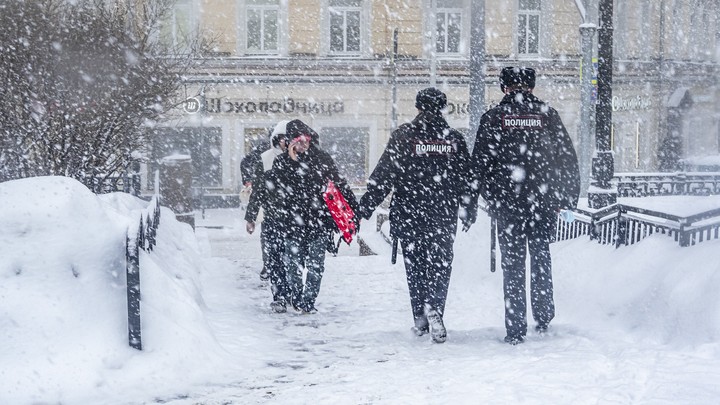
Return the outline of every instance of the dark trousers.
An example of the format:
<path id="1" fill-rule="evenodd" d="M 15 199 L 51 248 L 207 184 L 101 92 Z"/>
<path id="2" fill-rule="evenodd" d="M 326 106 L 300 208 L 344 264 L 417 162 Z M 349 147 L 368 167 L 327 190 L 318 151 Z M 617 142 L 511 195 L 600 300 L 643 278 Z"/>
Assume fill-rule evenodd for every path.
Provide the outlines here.
<path id="1" fill-rule="evenodd" d="M 283 263 L 284 241 L 277 225 L 270 221 L 263 221 L 261 224 L 261 246 L 264 266 L 269 273 L 271 284 L 271 290 L 274 301 L 289 301 L 289 291 L 286 271 Z"/>
<path id="2" fill-rule="evenodd" d="M 283 258 L 285 267 L 287 272 L 289 291 L 293 304 L 300 308 L 308 310 L 314 307 L 315 302 L 319 293 L 324 269 L 325 252 L 327 240 L 324 238 L 308 238 L 301 240 L 290 238 L 284 239 L 284 251 Z M 307 269 L 305 283 L 303 283 L 303 268 Z"/>
<path id="3" fill-rule="evenodd" d="M 454 232 L 449 230 L 445 232 L 440 232 L 429 235 L 423 235 L 411 238 L 400 239 L 403 253 L 412 311 L 417 326 L 419 319 L 421 324 L 427 324 L 424 309 L 426 303 L 442 315 L 444 311 L 452 268 L 453 254 Z"/>
<path id="4" fill-rule="evenodd" d="M 549 226 L 533 226 L 521 221 L 509 221 L 498 218 L 498 239 L 502 257 L 501 262 L 503 270 L 506 332 L 508 336 L 525 336 L 527 332 L 526 303 L 526 255 L 528 251 L 530 255 L 531 295 L 531 303 L 533 319 L 539 324 L 547 324 L 554 318 L 555 312 L 553 296 L 552 265 L 549 247 L 550 231 Z"/>

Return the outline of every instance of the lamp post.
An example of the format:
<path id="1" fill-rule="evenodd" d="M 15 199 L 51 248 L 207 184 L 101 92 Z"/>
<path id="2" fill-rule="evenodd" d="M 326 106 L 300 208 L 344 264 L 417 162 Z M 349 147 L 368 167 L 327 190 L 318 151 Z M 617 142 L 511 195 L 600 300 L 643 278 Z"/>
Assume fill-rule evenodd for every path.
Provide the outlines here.
<path id="1" fill-rule="evenodd" d="M 592 94 L 593 90 L 592 75 L 592 64 L 593 42 L 595 34 L 597 28 L 595 24 L 588 22 L 586 11 L 584 6 L 581 0 L 576 0 L 575 2 L 582 19 L 579 29 L 581 37 L 581 52 L 582 56 L 581 69 L 580 116 L 578 143 L 578 153 L 581 184 L 581 193 L 583 196 L 587 195 L 589 184 L 589 179 L 591 168 L 592 148 L 592 120 L 593 106 Z"/>
<path id="2" fill-rule="evenodd" d="M 613 27 L 612 23 L 613 9 L 613 0 L 600 0 L 599 6 L 600 22 L 598 32 L 598 102 L 596 118 L 596 148 L 595 155 L 592 160 L 592 173 L 588 195 L 588 203 L 590 208 L 600 208 L 617 203 L 617 190 L 611 183 L 614 172 L 614 162 L 610 144 L 612 129 L 612 83 L 613 61 Z"/>
<path id="3" fill-rule="evenodd" d="M 485 7 L 485 0 L 473 0 L 471 7 L 471 33 L 470 56 L 470 75 L 471 77 L 469 89 L 469 121 L 468 145 L 471 145 L 474 141 L 485 106 L 485 27 L 484 23 Z"/>

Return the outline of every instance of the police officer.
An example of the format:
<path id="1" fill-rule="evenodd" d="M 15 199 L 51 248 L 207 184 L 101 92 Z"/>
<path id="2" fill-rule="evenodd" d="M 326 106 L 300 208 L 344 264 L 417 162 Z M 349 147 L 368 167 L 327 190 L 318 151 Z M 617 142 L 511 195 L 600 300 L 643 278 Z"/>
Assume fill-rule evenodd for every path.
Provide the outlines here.
<path id="1" fill-rule="evenodd" d="M 418 337 L 430 332 L 433 342 L 442 343 L 446 340 L 446 331 L 443 321 L 443 316 L 451 272 L 454 239 L 456 234 L 459 205 L 465 207 L 470 203 L 472 191 L 470 185 L 470 157 L 463 135 L 451 128 L 443 117 L 442 110 L 447 104 L 446 95 L 435 88 L 426 88 L 417 94 L 415 106 L 420 112 L 412 122 L 401 126 L 392 133 L 385 150 L 367 183 L 367 190 L 360 202 L 359 215 L 366 220 L 389 193 L 393 192 L 390 208 L 390 234 L 393 239 L 398 239 L 402 246 L 414 324 L 413 331 Z M 474 222 L 475 209 L 462 209 L 462 217 L 467 227 Z"/>
<path id="2" fill-rule="evenodd" d="M 555 314 L 549 245 L 560 209 L 576 208 L 580 187 L 578 163 L 572 141 L 556 111 L 531 93 L 535 86 L 535 71 L 530 68 L 506 67 L 500 73 L 500 86 L 505 95 L 501 102 L 482 116 L 476 138 L 473 157 L 481 195 L 487 201 L 490 216 L 496 218 L 504 281 L 505 321 L 507 335 L 504 340 L 513 345 L 524 342 L 527 331 L 526 306 L 526 251 L 530 254 L 531 308 L 537 331 L 541 333 L 546 331 Z"/>

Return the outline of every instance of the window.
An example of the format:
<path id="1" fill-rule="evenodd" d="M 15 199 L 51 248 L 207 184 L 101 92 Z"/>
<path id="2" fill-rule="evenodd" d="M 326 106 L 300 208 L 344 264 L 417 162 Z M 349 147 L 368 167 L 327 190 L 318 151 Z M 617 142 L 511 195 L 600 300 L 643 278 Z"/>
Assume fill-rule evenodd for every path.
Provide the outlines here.
<path id="1" fill-rule="evenodd" d="M 369 128 L 363 127 L 325 127 L 320 132 L 320 138 L 321 148 L 330 154 L 338 167 L 340 175 L 345 178 L 349 185 L 365 185 L 367 178 L 367 154 L 369 134 Z"/>
<path id="2" fill-rule="evenodd" d="M 541 5 L 541 0 L 519 0 L 518 17 L 518 54 L 523 55 L 539 54 L 540 15 Z"/>
<path id="3" fill-rule="evenodd" d="M 194 27 L 192 7 L 192 0 L 177 0 L 167 18 L 160 24 L 160 38 L 162 43 L 169 47 L 174 47 L 183 46 L 194 31 Z"/>
<path id="4" fill-rule="evenodd" d="M 279 0 L 246 0 L 246 7 L 245 23 L 246 29 L 246 51 L 249 53 L 277 53 L 279 48 Z"/>
<path id="5" fill-rule="evenodd" d="M 462 24 L 463 0 L 437 0 L 436 21 L 436 53 L 456 54 L 461 52 Z"/>
<path id="6" fill-rule="evenodd" d="M 167 156 L 177 154 L 189 155 L 192 159 L 193 175 L 193 187 L 220 187 L 222 183 L 222 129 L 214 127 L 199 128 L 195 127 L 184 127 L 180 128 L 161 128 L 152 133 L 152 156 L 149 173 L 153 173 L 159 166 L 161 159 Z M 148 176 L 149 184 L 152 176 Z"/>
<path id="7" fill-rule="evenodd" d="M 269 134 L 273 128 L 259 127 L 246 127 L 244 130 L 244 154 L 247 155 L 257 151 L 264 151 L 270 149 L 269 138 Z"/>
<path id="8" fill-rule="evenodd" d="M 361 28 L 362 0 L 330 0 L 329 5 L 329 27 L 330 31 L 329 35 L 330 53 L 335 54 L 350 54 L 355 55 L 360 54 L 361 48 Z"/>

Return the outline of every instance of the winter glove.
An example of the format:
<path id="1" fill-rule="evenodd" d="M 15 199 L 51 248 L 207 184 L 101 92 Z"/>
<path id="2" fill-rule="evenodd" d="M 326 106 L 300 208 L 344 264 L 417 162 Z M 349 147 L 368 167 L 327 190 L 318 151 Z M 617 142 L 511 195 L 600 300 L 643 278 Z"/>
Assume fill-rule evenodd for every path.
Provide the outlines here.
<path id="1" fill-rule="evenodd" d="M 355 234 L 357 235 L 360 231 L 360 224 L 361 220 L 360 216 L 356 215 L 353 218 L 353 222 L 355 226 Z"/>
<path id="2" fill-rule="evenodd" d="M 459 216 L 463 224 L 462 231 L 466 233 L 475 222 L 477 218 L 477 209 L 469 207 L 461 207 L 461 211 Z"/>

